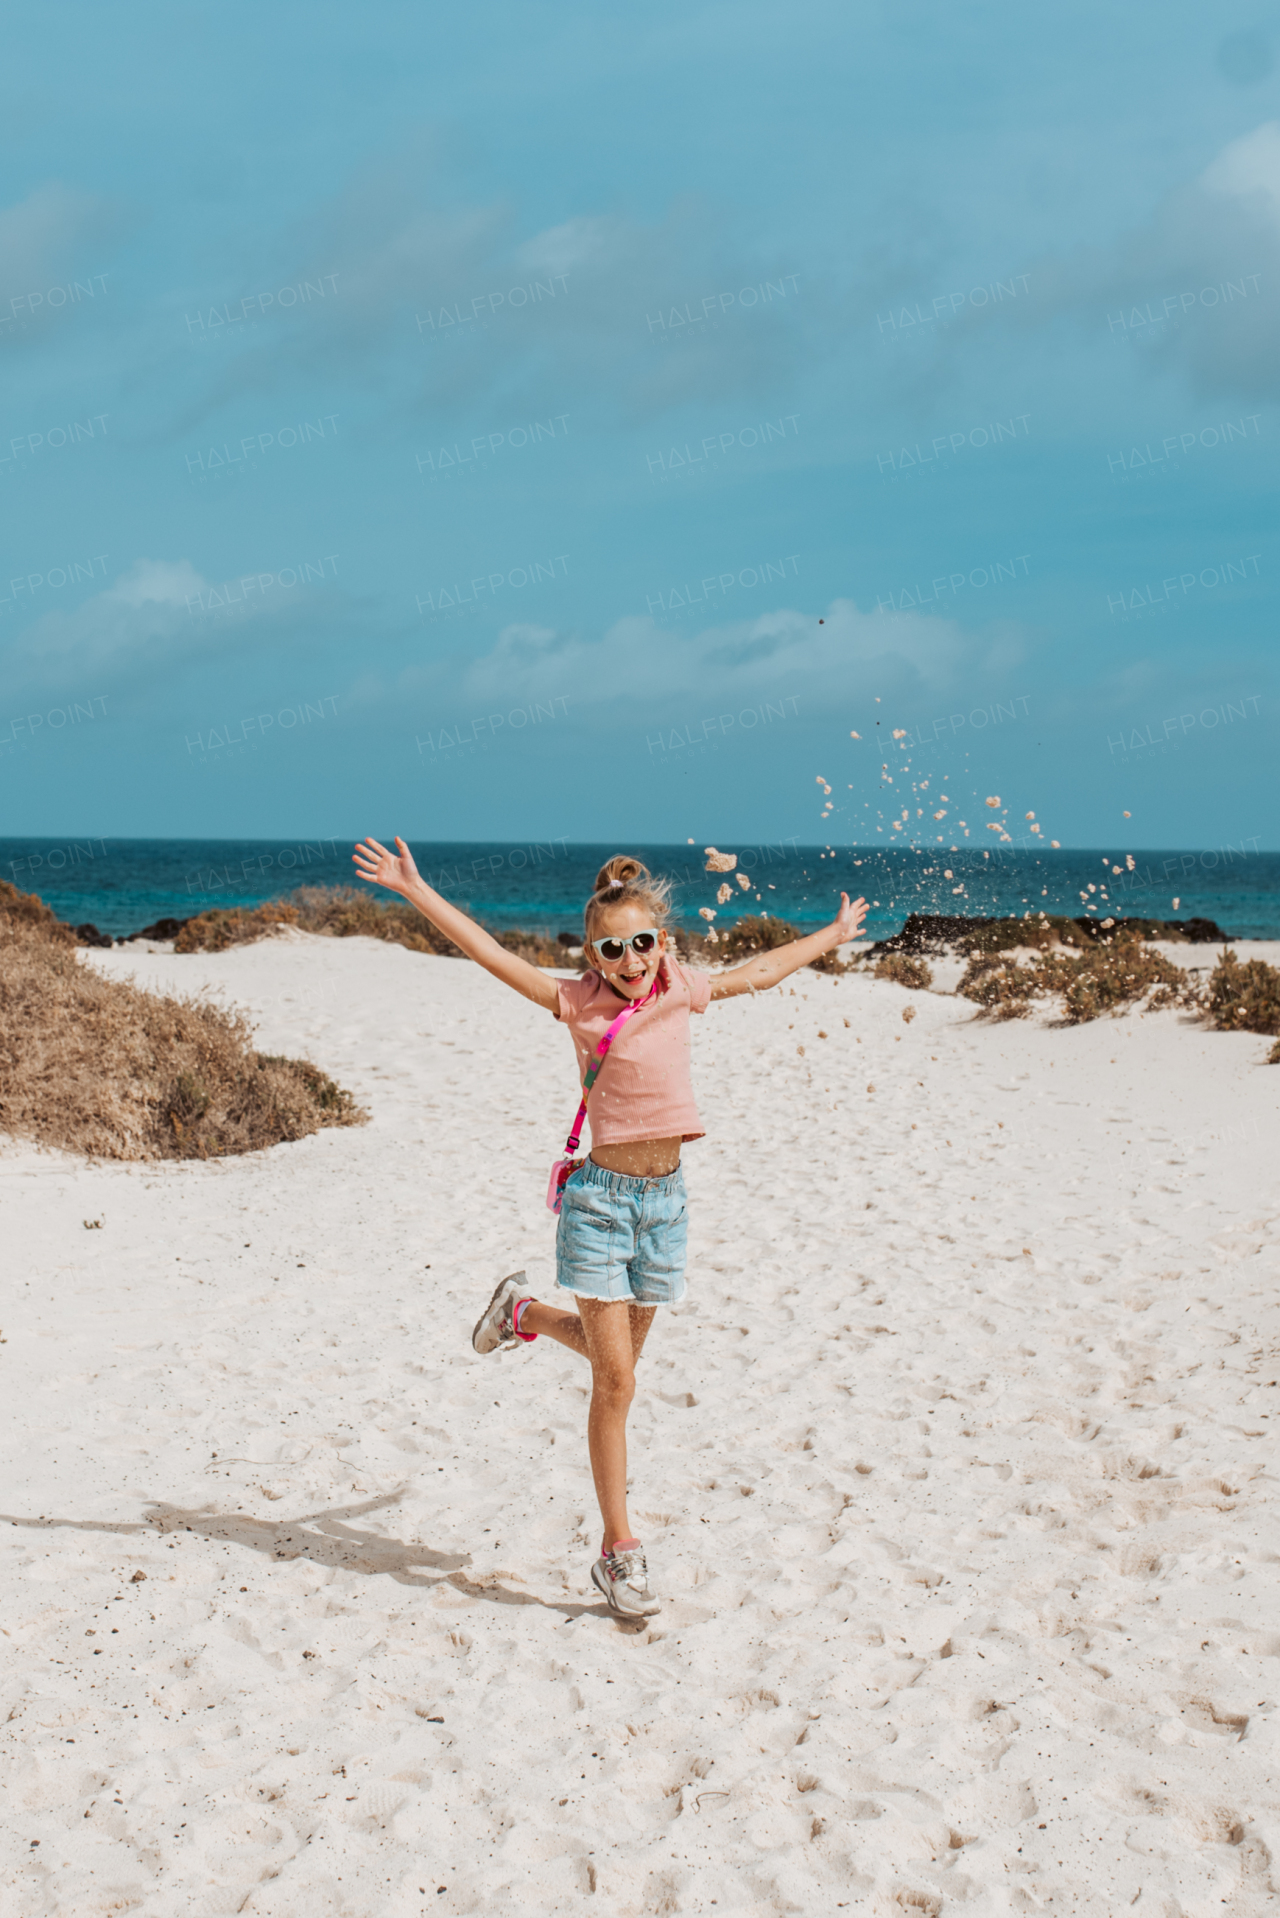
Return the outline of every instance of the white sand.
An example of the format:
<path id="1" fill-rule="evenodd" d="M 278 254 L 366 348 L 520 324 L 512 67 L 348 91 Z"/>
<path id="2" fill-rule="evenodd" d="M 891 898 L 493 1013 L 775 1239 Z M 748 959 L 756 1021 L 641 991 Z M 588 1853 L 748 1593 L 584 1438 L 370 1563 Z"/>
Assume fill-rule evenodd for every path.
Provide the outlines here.
<path id="1" fill-rule="evenodd" d="M 9 1145 L 0 1156 L 6 1264 L 2 1628 L 3 1918 L 94 1915 L 563 1913 L 601 1896 L 612 1913 L 871 1913 L 1274 1914 L 1279 1894 L 1280 1537 L 1274 1515 L 1278 1388 L 1275 1109 L 1280 1079 L 1258 1037 L 1210 1034 L 1175 1013 L 1061 1028 L 976 1024 L 965 1002 L 847 977 L 715 1008 L 696 1029 L 696 1075 L 709 1138 L 687 1150 L 693 1221 L 689 1304 L 658 1319 L 633 1417 L 634 1509 L 667 1610 L 640 1634 L 609 1621 L 587 1579 L 598 1536 L 583 1441 L 587 1369 L 551 1343 L 480 1361 L 467 1336 L 496 1276 L 521 1265 L 551 1295 L 554 1227 L 542 1194 L 575 1104 L 571 1049 L 554 1022 L 463 963 L 298 935 L 215 957 L 109 951 L 87 961 L 158 987 L 213 987 L 255 1011 L 263 1049 L 309 1054 L 368 1103 L 374 1122 L 224 1164 L 124 1168 Z"/>

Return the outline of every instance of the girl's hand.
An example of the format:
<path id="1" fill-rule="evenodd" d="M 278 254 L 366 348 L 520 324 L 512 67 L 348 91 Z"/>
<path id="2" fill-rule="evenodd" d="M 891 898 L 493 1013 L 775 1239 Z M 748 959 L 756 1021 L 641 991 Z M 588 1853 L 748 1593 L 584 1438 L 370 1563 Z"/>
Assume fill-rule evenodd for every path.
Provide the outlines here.
<path id="1" fill-rule="evenodd" d="M 412 855 L 404 841 L 396 835 L 396 844 L 400 856 L 395 856 L 372 837 L 354 847 L 353 859 L 361 878 L 405 895 L 411 887 L 421 881 Z"/>
<path id="2" fill-rule="evenodd" d="M 837 945 L 857 938 L 867 911 L 865 898 L 860 897 L 851 904 L 847 894 L 842 893 L 840 910 L 832 927 L 835 937 L 833 944 Z"/>
<path id="3" fill-rule="evenodd" d="M 768 990 L 804 965 L 812 963 L 844 942 L 856 938 L 866 912 L 866 901 L 861 897 L 851 905 L 847 895 L 842 893 L 840 912 L 830 926 L 754 956 L 743 964 L 713 978 L 710 998 L 719 1000 L 745 993 Z"/>

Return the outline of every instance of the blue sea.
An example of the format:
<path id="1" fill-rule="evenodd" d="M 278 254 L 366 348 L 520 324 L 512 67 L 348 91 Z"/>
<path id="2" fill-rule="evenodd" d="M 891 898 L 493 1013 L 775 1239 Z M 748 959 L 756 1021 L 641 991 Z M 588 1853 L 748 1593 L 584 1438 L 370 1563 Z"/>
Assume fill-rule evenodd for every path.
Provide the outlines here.
<path id="1" fill-rule="evenodd" d="M 715 902 L 721 876 L 706 874 L 702 847 L 585 845 L 560 841 L 418 843 L 413 848 L 421 873 L 437 890 L 490 927 L 516 927 L 554 932 L 580 930 L 582 905 L 606 856 L 621 849 L 633 853 L 675 881 L 677 916 L 692 927 L 702 906 L 715 908 L 722 928 L 746 912 L 770 912 L 809 930 L 831 920 L 843 890 L 869 899 L 868 933 L 880 938 L 899 930 L 910 911 L 999 916 L 1037 909 L 1079 916 L 1082 892 L 1099 907 L 1097 917 L 1211 918 L 1235 939 L 1280 938 L 1280 854 L 1242 846 L 1179 852 L 1128 849 L 1060 850 L 1020 845 L 943 854 L 921 850 L 725 844 L 752 883 L 746 892 L 728 875 L 733 891 L 729 904 Z M 0 839 L 0 877 L 43 898 L 60 918 L 121 937 L 164 918 L 187 918 L 216 907 L 249 906 L 287 894 L 299 885 L 356 884 L 348 840 L 8 839 Z"/>

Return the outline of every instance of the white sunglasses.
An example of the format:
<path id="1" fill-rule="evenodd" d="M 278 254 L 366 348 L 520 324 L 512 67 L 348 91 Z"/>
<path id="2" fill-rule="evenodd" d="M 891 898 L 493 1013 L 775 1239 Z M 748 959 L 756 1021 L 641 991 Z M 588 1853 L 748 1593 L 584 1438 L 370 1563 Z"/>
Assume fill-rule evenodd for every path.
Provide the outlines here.
<path id="1" fill-rule="evenodd" d="M 592 942 L 600 956 L 612 964 L 620 960 L 629 948 L 639 956 L 645 956 L 655 948 L 659 937 L 658 929 L 650 928 L 639 931 L 628 937 L 611 936 L 598 939 Z"/>

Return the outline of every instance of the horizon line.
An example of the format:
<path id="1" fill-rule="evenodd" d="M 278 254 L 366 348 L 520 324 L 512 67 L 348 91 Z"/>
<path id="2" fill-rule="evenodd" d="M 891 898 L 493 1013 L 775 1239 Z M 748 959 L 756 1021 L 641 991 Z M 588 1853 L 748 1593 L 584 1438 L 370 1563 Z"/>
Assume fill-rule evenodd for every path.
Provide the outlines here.
<path id="1" fill-rule="evenodd" d="M 85 844 L 218 845 L 270 845 L 289 842 L 356 846 L 361 840 L 321 833 L 313 843 L 305 833 L 266 835 L 163 835 L 91 833 L 85 836 Z M 963 847 L 929 847 L 904 843 L 878 845 L 873 842 L 803 842 L 794 836 L 776 841 L 760 837 L 757 845 L 776 849 L 789 847 L 793 852 L 911 854 L 944 857 L 1005 852 L 1008 842 L 986 845 L 976 841 Z M 1241 858 L 1275 856 L 1280 849 L 1255 846 L 1246 851 L 1243 840 L 1239 848 L 1230 844 L 1194 845 L 1178 842 L 1143 847 L 1130 843 L 1129 855 L 1168 853 L 1238 852 Z M 1008 848 L 1032 856 L 1109 852 L 1103 843 L 1052 846 L 1033 842 Z M 537 835 L 528 835 L 517 843 L 595 850 L 618 847 L 622 840 L 570 840 L 559 834 L 542 841 Z M 76 831 L 53 834 L 0 834 L 0 846 L 24 844 L 59 844 L 81 837 Z M 418 845 L 494 847 L 510 843 L 510 836 L 486 838 L 415 838 Z M 690 850 L 706 852 L 712 848 L 697 848 L 695 843 L 635 837 L 631 845 L 690 855 Z M 748 836 L 738 843 L 757 843 Z"/>

